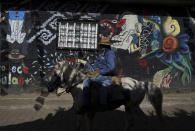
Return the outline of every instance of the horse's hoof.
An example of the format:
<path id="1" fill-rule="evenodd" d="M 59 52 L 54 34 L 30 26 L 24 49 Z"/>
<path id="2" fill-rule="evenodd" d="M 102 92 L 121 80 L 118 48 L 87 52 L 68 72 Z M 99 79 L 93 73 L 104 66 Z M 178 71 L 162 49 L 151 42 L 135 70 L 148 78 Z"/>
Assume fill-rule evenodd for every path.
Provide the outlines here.
<path id="1" fill-rule="evenodd" d="M 39 102 L 42 106 L 43 105 L 45 100 L 44 98 L 40 97 L 38 97 L 35 101 Z"/>
<path id="2" fill-rule="evenodd" d="M 8 94 L 8 93 L 2 89 L 0 91 L 0 95 L 3 96 L 9 95 Z"/>
<path id="3" fill-rule="evenodd" d="M 37 112 L 38 111 L 42 108 L 42 105 L 36 104 L 35 103 L 34 108 Z"/>

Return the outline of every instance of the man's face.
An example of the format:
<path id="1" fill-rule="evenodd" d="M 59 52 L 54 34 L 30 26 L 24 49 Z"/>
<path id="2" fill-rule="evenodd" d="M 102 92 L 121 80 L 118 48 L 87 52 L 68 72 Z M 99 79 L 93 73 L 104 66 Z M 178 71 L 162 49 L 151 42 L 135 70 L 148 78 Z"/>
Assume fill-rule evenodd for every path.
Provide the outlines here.
<path id="1" fill-rule="evenodd" d="M 98 50 L 98 51 L 100 54 L 104 52 L 103 51 L 104 46 L 100 44 Z"/>

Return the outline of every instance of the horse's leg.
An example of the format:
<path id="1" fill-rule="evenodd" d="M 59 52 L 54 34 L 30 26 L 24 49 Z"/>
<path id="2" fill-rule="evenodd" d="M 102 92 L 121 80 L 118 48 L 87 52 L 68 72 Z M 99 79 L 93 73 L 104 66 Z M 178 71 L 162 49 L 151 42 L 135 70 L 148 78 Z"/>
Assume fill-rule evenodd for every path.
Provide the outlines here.
<path id="1" fill-rule="evenodd" d="M 93 131 L 93 121 L 95 114 L 94 112 L 90 112 L 86 114 L 87 122 L 87 126 L 89 127 L 89 131 Z"/>
<path id="2" fill-rule="evenodd" d="M 80 131 L 81 130 L 82 120 L 84 119 L 84 115 L 77 115 L 76 123 L 76 127 L 77 131 Z"/>
<path id="3" fill-rule="evenodd" d="M 143 111 L 139 106 L 138 104 L 135 108 L 135 113 L 137 117 L 138 115 L 138 119 L 141 119 L 141 121 L 139 121 L 144 123 L 142 124 L 146 127 L 144 129 L 149 131 L 150 129 L 148 121 L 149 121 L 148 117 L 146 115 Z"/>
<path id="4" fill-rule="evenodd" d="M 134 118 L 134 114 L 133 109 L 134 107 L 130 105 L 132 104 L 128 103 L 126 104 L 125 105 L 125 111 L 127 114 L 127 120 L 128 122 L 126 128 L 125 126 L 125 131 L 128 131 L 132 129 L 130 128 L 134 126 L 134 121 L 135 123 Z"/>
<path id="5" fill-rule="evenodd" d="M 138 105 L 137 107 L 136 105 L 135 110 L 136 115 L 144 120 L 146 120 L 146 118 L 147 118 L 145 113 L 143 111 Z"/>
<path id="6" fill-rule="evenodd" d="M 145 85 L 146 91 L 147 89 L 146 93 L 148 96 L 148 98 L 150 102 L 154 108 L 158 118 L 160 121 L 160 126 L 164 127 L 165 122 L 163 117 L 162 108 L 163 98 L 163 94 L 160 88 L 159 88 L 155 86 L 150 82 L 147 82 Z"/>
<path id="7" fill-rule="evenodd" d="M 79 131 L 81 130 L 82 121 L 84 120 L 84 115 L 83 114 L 81 115 L 76 115 L 76 130 Z M 74 113 L 76 112 L 75 110 Z"/>
<path id="8" fill-rule="evenodd" d="M 77 103 L 75 101 L 72 106 L 69 110 L 69 112 L 73 114 L 76 118 L 76 124 L 75 122 L 76 126 L 76 131 L 80 131 L 81 129 L 82 120 L 84 119 L 84 115 L 79 115 L 76 113 L 78 109 Z"/>

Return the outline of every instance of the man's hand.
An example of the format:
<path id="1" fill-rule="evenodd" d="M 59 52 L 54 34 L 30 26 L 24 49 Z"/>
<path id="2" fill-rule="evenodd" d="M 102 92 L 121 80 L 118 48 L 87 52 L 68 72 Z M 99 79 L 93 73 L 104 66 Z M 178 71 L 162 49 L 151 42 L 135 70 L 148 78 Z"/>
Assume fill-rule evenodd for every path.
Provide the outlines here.
<path id="1" fill-rule="evenodd" d="M 114 76 L 113 75 L 112 80 L 113 84 L 119 86 L 121 85 L 121 78 Z"/>
<path id="2" fill-rule="evenodd" d="M 86 76 L 86 77 L 91 78 L 93 78 L 99 76 L 100 73 L 99 70 L 95 70 L 95 71 L 89 74 L 89 72 Z"/>

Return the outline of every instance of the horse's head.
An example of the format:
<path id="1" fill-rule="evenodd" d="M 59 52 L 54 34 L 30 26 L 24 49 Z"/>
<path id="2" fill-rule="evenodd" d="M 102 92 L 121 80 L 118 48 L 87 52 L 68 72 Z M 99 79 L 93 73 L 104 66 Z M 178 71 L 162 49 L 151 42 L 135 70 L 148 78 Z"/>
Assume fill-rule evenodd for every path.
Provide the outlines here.
<path id="1" fill-rule="evenodd" d="M 78 83 L 84 80 L 85 75 L 80 71 L 80 63 L 76 63 L 75 65 L 71 65 L 64 61 L 63 61 L 61 62 L 60 62 L 56 64 L 54 69 L 51 73 L 47 80 L 49 84 L 48 84 L 50 88 L 54 89 L 60 87 L 58 86 L 63 86 L 63 87 L 68 89 L 66 90 L 70 90 L 67 88 L 70 88 L 74 86 Z"/>

